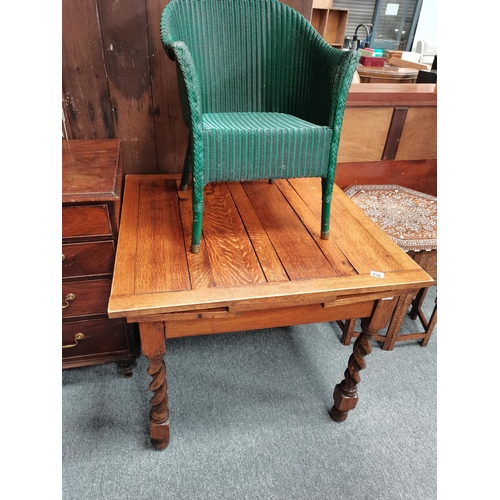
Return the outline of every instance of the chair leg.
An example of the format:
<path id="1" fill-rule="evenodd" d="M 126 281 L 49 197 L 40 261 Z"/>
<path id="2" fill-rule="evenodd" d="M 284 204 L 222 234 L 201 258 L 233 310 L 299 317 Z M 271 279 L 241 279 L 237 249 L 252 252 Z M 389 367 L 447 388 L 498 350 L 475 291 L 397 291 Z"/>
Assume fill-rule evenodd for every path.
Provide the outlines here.
<path id="1" fill-rule="evenodd" d="M 192 140 L 191 135 L 189 137 L 183 169 L 181 181 L 180 186 L 180 190 L 185 190 L 188 186 L 190 173 L 191 169 L 192 147 Z"/>
<path id="2" fill-rule="evenodd" d="M 330 215 L 331 208 L 332 190 L 329 190 L 327 186 L 327 179 L 322 178 L 322 203 L 321 226 L 321 239 L 325 240 L 329 239 Z"/>
<path id="3" fill-rule="evenodd" d="M 201 240 L 202 226 L 203 212 L 198 212 L 193 210 L 193 216 L 192 237 L 191 252 L 195 254 L 199 253 Z"/>
<path id="4" fill-rule="evenodd" d="M 204 205 L 204 184 L 200 181 L 199 176 L 193 175 L 192 204 L 193 219 L 192 230 L 192 235 L 191 252 L 195 254 L 199 253 L 201 240 Z"/>

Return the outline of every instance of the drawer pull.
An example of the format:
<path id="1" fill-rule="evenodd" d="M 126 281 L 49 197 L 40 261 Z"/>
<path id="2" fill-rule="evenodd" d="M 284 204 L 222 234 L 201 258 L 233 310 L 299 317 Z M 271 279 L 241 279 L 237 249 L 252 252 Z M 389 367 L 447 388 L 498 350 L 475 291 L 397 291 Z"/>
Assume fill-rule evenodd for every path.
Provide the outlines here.
<path id="1" fill-rule="evenodd" d="M 75 336 L 75 344 L 63 345 L 62 348 L 71 348 L 77 346 L 79 341 L 84 339 L 84 334 L 82 333 L 77 333 Z"/>
<path id="2" fill-rule="evenodd" d="M 68 293 L 65 299 L 65 304 L 62 305 L 62 309 L 69 307 L 70 303 L 70 301 L 72 301 L 76 298 L 75 294 L 71 293 Z"/>
<path id="3" fill-rule="evenodd" d="M 66 255 L 62 254 L 62 261 L 64 261 L 66 257 L 64 256 Z"/>

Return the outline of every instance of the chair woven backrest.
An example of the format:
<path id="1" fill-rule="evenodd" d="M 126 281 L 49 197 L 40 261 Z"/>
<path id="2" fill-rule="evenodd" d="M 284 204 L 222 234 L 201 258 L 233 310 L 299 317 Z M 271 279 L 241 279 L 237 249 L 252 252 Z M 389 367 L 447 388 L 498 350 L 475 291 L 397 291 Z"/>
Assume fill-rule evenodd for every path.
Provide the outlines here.
<path id="1" fill-rule="evenodd" d="M 331 79 L 318 77 L 318 71 L 314 69 L 319 44 L 306 43 L 312 38 L 321 38 L 305 18 L 289 7 L 275 0 L 172 0 L 165 9 L 161 21 L 162 40 L 165 45 L 172 39 L 184 41 L 193 59 L 200 82 L 202 113 L 215 112 L 279 112 L 292 114 L 321 125 L 329 125 L 330 110 L 306 93 L 312 92 L 327 95 L 340 89 L 323 88 Z M 325 76 L 331 71 L 339 71 L 338 67 L 323 68 Z M 304 83 L 308 78 L 314 78 L 313 86 Z M 339 63 L 346 55 L 339 51 Z"/>

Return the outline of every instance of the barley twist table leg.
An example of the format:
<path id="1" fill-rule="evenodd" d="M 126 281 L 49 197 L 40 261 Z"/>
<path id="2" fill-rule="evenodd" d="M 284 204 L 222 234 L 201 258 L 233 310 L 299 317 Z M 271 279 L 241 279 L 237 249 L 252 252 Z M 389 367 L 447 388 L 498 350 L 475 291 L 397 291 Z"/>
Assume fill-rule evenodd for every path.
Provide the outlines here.
<path id="1" fill-rule="evenodd" d="M 358 400 L 357 387 L 361 380 L 359 372 L 366 367 L 365 357 L 372 352 L 370 341 L 378 331 L 386 326 L 394 309 L 397 298 L 393 298 L 390 300 L 378 300 L 372 313 L 371 317 L 363 319 L 361 325 L 362 329 L 361 333 L 354 343 L 353 352 L 349 358 L 348 362 L 348 366 L 344 374 L 344 380 L 335 386 L 333 396 L 334 404 L 329 413 L 333 420 L 340 422 L 344 421 L 348 417 L 348 412 L 356 406 Z"/>
<path id="2" fill-rule="evenodd" d="M 372 337 L 375 332 L 371 332 L 364 328 L 361 333 L 354 343 L 353 350 L 348 362 L 348 366 L 344 374 L 344 380 L 335 386 L 333 395 L 334 405 L 330 411 L 330 416 L 336 421 L 344 421 L 348 415 L 348 411 L 355 407 L 358 399 L 356 387 L 361 381 L 359 371 L 366 367 L 365 356 L 371 353 L 372 349 L 370 343 Z"/>
<path id="3" fill-rule="evenodd" d="M 153 446 L 158 449 L 164 449 L 169 445 L 170 428 L 168 402 L 165 361 L 161 358 L 148 358 L 150 364 L 146 372 L 153 378 L 148 388 L 154 393 L 150 402 L 151 406 L 150 417 L 150 434 Z"/>
<path id="4" fill-rule="evenodd" d="M 170 429 L 166 375 L 166 367 L 163 359 L 166 351 L 165 347 L 164 324 L 161 322 L 145 322 L 139 324 L 142 352 L 148 358 L 149 364 L 147 372 L 152 378 L 149 388 L 154 394 L 150 402 L 151 406 L 150 415 L 150 435 L 152 443 L 155 448 L 160 450 L 165 448 L 169 445 Z"/>

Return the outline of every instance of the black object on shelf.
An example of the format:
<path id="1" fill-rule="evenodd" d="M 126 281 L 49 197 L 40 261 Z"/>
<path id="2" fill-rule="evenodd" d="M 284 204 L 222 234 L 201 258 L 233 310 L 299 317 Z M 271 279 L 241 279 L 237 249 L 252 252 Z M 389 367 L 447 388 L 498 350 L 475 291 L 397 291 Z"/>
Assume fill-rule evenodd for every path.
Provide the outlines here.
<path id="1" fill-rule="evenodd" d="M 432 65 L 430 70 L 419 70 L 416 81 L 416 83 L 437 83 L 437 55 L 434 57 Z"/>

